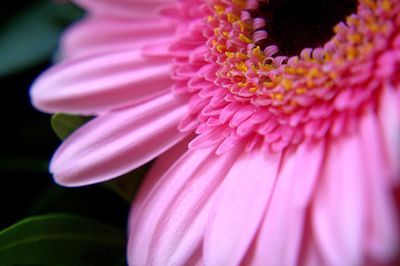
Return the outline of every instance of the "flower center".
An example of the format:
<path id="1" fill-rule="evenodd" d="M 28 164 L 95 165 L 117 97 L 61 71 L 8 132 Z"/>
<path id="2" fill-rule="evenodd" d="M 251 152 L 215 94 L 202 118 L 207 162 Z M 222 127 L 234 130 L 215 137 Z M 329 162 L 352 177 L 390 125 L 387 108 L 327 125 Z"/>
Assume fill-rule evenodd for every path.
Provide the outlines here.
<path id="1" fill-rule="evenodd" d="M 264 2 L 260 2 L 256 17 L 263 17 L 267 23 L 263 29 L 268 33 L 268 39 L 260 41 L 259 45 L 263 48 L 269 45 L 275 45 L 279 47 L 280 55 L 290 56 L 297 55 L 305 48 L 311 48 L 320 47 L 330 39 L 334 33 L 332 29 L 337 23 L 344 20 L 345 17 L 356 11 L 358 1 L 352 0 L 272 0 Z"/>

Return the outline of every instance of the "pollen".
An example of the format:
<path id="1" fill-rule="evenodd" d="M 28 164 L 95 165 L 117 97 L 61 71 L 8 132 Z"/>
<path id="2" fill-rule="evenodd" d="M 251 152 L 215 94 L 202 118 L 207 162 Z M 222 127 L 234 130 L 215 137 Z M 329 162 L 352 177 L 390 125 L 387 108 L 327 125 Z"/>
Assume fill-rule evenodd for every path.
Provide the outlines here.
<path id="1" fill-rule="evenodd" d="M 233 23 L 239 20 L 239 17 L 231 13 L 229 13 L 228 12 L 227 17 L 228 22 Z"/>
<path id="2" fill-rule="evenodd" d="M 247 43 L 252 43 L 252 39 L 248 38 L 248 37 L 241 33 L 240 35 L 239 33 L 239 38 L 242 42 Z"/>
<path id="3" fill-rule="evenodd" d="M 214 5 L 214 9 L 217 15 L 221 15 L 224 14 L 225 10 L 224 6 L 220 5 Z"/>
<path id="4" fill-rule="evenodd" d="M 363 12 L 347 16 L 344 21 L 333 27 L 334 35 L 326 44 L 319 48 L 306 48 L 296 56 L 287 57 L 279 53 L 279 47 L 272 45 L 261 47 L 259 43 L 260 34 L 253 38 L 255 31 L 253 21 L 246 15 L 247 11 L 243 11 L 247 1 L 214 0 L 214 20 L 208 23 L 212 34 L 210 44 L 213 55 L 219 67 L 219 85 L 234 93 L 236 98 L 244 102 L 268 104 L 268 99 L 273 101 L 274 111 L 282 110 L 285 114 L 289 114 L 306 105 L 311 101 L 324 101 L 331 98 L 338 93 L 343 73 L 351 72 L 352 67 L 365 61 L 371 52 L 376 50 L 375 36 L 382 36 L 391 32 L 387 17 L 396 13 L 393 9 L 395 0 L 360 0 L 360 7 Z M 380 20 L 379 12 L 385 12 L 385 21 Z M 268 42 L 268 34 L 265 34 L 264 41 Z M 217 25 L 215 21 L 220 21 Z M 352 82 L 356 82 L 355 78 Z"/>

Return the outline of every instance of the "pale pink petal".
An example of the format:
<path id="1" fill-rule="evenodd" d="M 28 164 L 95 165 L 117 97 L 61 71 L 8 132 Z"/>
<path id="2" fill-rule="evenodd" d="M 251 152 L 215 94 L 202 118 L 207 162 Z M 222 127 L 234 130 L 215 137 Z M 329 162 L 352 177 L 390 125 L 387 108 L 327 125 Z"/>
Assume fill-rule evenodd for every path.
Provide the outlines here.
<path id="1" fill-rule="evenodd" d="M 174 0 L 130 0 L 132 1 L 126 0 L 74 0 L 77 4 L 90 11 L 94 13 L 103 15 L 104 16 L 110 16 L 125 17 L 139 19 L 151 19 L 159 15 L 160 11 L 167 6 L 169 6 L 175 2 Z"/>
<path id="2" fill-rule="evenodd" d="M 169 90 L 172 85 L 172 81 L 170 78 L 170 65 L 168 59 L 145 58 L 137 51 L 124 51 L 107 54 L 100 54 L 67 61 L 56 66 L 48 71 L 37 80 L 34 83 L 31 91 L 32 101 L 37 108 L 47 112 L 63 112 L 85 114 L 94 114 L 130 104 L 133 104 L 151 98 Z"/>
<path id="3" fill-rule="evenodd" d="M 296 160 L 295 173 L 302 176 L 293 180 L 292 186 L 300 188 L 295 190 L 293 195 L 295 203 L 298 208 L 306 208 L 309 204 L 310 199 L 314 191 L 314 189 L 318 180 L 325 156 L 325 149 L 326 143 L 324 140 L 308 143 L 304 143 L 299 146 L 296 152 Z"/>
<path id="4" fill-rule="evenodd" d="M 244 152 L 235 163 L 225 179 L 218 192 L 215 206 L 212 211 L 210 219 L 205 236 L 204 245 L 204 259 L 206 265 L 238 265 L 243 258 L 255 235 L 261 221 L 273 188 L 278 170 L 281 156 L 278 154 L 270 154 L 265 150 L 254 152 Z"/>
<path id="5" fill-rule="evenodd" d="M 61 146 L 55 154 L 51 163 L 50 169 L 58 183 L 69 186 L 85 185 L 106 180 L 123 174 L 151 160 L 188 135 L 181 133 L 177 130 L 177 125 L 186 111 L 186 107 L 181 101 L 168 94 L 134 107 L 108 113 L 94 119 L 72 134 Z"/>
<path id="6" fill-rule="evenodd" d="M 255 265 L 277 265 L 281 266 L 298 265 L 299 254 L 301 249 L 302 240 L 306 210 L 306 208 L 313 186 L 319 175 L 319 169 L 321 164 L 324 150 L 324 143 L 305 144 L 286 152 L 272 196 L 271 200 L 266 211 L 264 219 L 255 243 L 251 261 Z"/>
<path id="7" fill-rule="evenodd" d="M 380 124 L 374 112 L 370 112 L 362 121 L 361 126 L 361 138 L 366 169 L 368 170 L 364 181 L 368 186 L 368 196 L 366 199 L 368 206 L 368 228 L 366 245 L 369 257 L 374 259 L 374 261 L 385 262 L 390 262 L 397 255 L 400 250 L 400 232 L 398 212 L 396 208 L 393 193 L 393 189 L 392 180 L 387 178 L 392 172 L 390 169 L 390 164 L 386 159 L 386 155 L 385 146 L 383 142 L 383 137 L 380 130 Z"/>
<path id="8" fill-rule="evenodd" d="M 379 110 L 379 119 L 381 123 L 382 130 L 384 138 L 384 144 L 387 150 L 387 159 L 390 163 L 390 170 L 392 168 L 391 177 L 395 179 L 395 183 L 400 181 L 400 124 L 400 92 L 395 88 L 390 85 L 386 85 L 382 92 Z"/>
<path id="9" fill-rule="evenodd" d="M 164 164 L 159 159 L 147 177 L 132 206 L 129 225 L 129 239 L 127 252 L 129 265 L 145 265 L 151 252 L 150 247 L 154 231 L 158 224 L 163 214 L 162 210 L 167 209 L 170 203 L 186 183 L 192 176 L 200 165 L 213 153 L 213 149 L 203 149 L 199 150 L 190 150 L 177 160 L 169 170 L 164 174 L 156 169 L 158 164 Z"/>
<path id="10" fill-rule="evenodd" d="M 153 186 L 144 187 L 139 197 L 139 205 L 134 205 L 131 217 L 130 225 L 131 237 L 129 242 L 128 253 L 130 260 L 130 265 L 184 265 L 191 260 L 201 245 L 205 227 L 209 218 L 211 205 L 214 201 L 214 193 L 223 179 L 238 155 L 238 149 L 220 156 L 215 155 L 215 147 L 210 149 L 194 150 L 189 151 L 162 177 L 155 178 L 152 172 L 150 177 Z"/>
<path id="11" fill-rule="evenodd" d="M 217 158 L 213 155 L 209 157 L 207 163 L 201 168 L 196 171 L 196 174 L 175 199 L 170 206 L 168 211 L 163 218 L 163 222 L 158 229 L 157 238 L 152 244 L 151 264 L 156 265 L 184 265 L 188 261 L 195 250 L 202 247 L 202 243 L 205 227 L 209 219 L 211 207 L 214 202 L 215 196 L 214 194 L 216 189 L 229 169 L 237 155 L 237 151 L 233 151 Z"/>
<path id="12" fill-rule="evenodd" d="M 329 265 L 363 265 L 363 252 L 365 225 L 366 192 L 365 189 L 365 167 L 362 157 L 362 149 L 357 135 L 352 135 L 332 140 L 328 145 L 324 168 L 320 178 L 317 192 L 312 211 L 315 236 L 322 255 Z"/>
<path id="13" fill-rule="evenodd" d="M 64 34 L 61 43 L 62 57 L 68 58 L 92 54 L 106 53 L 125 50 L 135 50 L 145 46 L 163 43 L 173 38 L 175 27 L 171 20 L 160 18 L 149 21 L 133 21 L 129 19 L 119 19 L 108 17 L 89 16 L 81 22 L 76 24 L 68 31 Z"/>

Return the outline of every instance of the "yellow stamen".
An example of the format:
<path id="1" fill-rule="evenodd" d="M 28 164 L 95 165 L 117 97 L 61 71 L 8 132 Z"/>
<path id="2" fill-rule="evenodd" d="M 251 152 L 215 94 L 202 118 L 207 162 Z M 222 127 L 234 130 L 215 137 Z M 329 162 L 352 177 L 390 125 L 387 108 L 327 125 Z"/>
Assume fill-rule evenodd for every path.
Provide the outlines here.
<path id="1" fill-rule="evenodd" d="M 239 39 L 243 42 L 248 43 L 252 43 L 252 39 L 248 38 L 248 37 L 241 33 L 240 35 L 239 33 Z"/>

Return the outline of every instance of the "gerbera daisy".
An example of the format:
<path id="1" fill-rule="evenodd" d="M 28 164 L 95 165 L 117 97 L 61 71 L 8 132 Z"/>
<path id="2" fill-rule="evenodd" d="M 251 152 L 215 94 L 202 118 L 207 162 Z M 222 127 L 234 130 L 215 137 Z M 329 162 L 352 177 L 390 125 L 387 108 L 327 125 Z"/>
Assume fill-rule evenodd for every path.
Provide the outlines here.
<path id="1" fill-rule="evenodd" d="M 395 0 L 324 1 L 188 0 L 75 0 L 89 12 L 87 18 L 67 32 L 62 41 L 63 61 L 41 76 L 32 87 L 33 104 L 43 111 L 93 115 L 97 117 L 73 133 L 61 146 L 52 159 L 51 168 L 57 182 L 69 186 L 85 185 L 117 177 L 159 156 L 133 203 L 129 226 L 128 260 L 130 265 L 385 265 L 398 262 L 399 240 L 399 223 L 395 192 L 399 182 L 400 130 L 400 2 Z"/>

